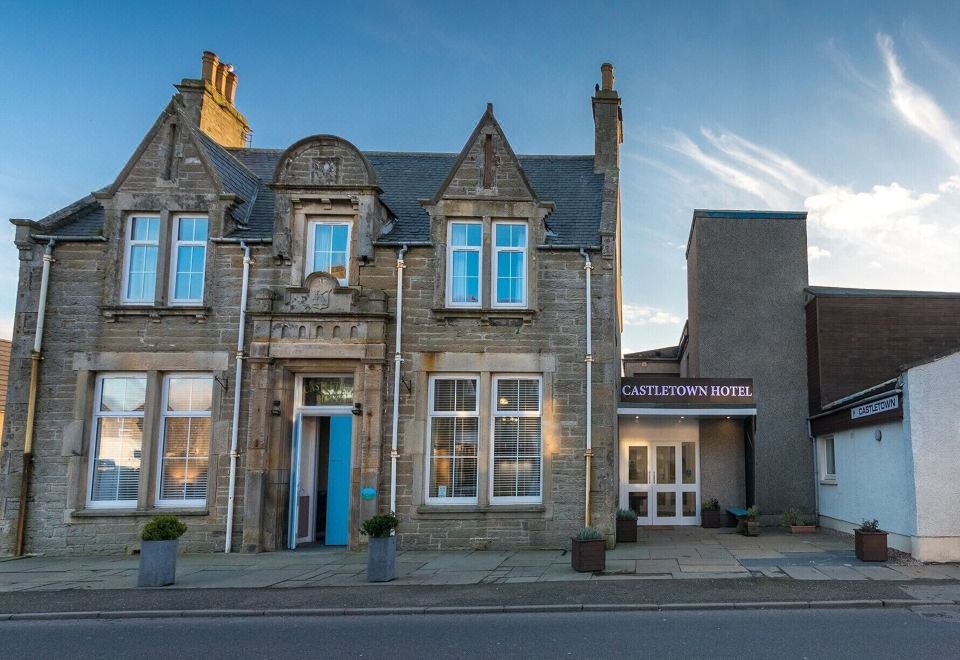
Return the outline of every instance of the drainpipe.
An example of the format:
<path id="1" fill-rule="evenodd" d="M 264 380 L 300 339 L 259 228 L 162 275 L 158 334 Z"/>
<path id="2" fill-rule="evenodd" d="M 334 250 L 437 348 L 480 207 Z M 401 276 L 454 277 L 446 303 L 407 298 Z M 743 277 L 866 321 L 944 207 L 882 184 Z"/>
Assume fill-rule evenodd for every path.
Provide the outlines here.
<path id="1" fill-rule="evenodd" d="M 240 299 L 238 336 L 235 366 L 234 395 L 231 434 L 231 442 L 225 546 L 224 553 L 230 553 L 232 548 L 233 518 L 234 518 L 236 473 L 238 455 L 238 438 L 241 398 L 241 380 L 244 356 L 245 327 L 250 265 L 251 261 L 249 244 L 241 241 L 240 246 L 243 251 L 243 265 L 241 295 Z"/>
<path id="2" fill-rule="evenodd" d="M 591 520 L 591 499 L 590 495 L 591 487 L 592 455 L 592 365 L 593 361 L 592 348 L 592 332 L 591 277 L 593 267 L 588 253 L 580 248 L 580 253 L 585 259 L 584 269 L 586 274 L 585 294 L 586 298 L 585 308 L 586 318 L 586 353 L 585 357 L 586 371 L 586 426 L 585 463 L 585 509 L 584 526 L 589 528 Z"/>
<path id="3" fill-rule="evenodd" d="M 54 238 L 49 238 L 43 258 L 42 274 L 34 342 L 31 358 L 31 372 L 23 453 L 19 508 L 15 542 L 15 556 L 22 556 L 24 549 L 26 515 L 33 460 L 32 451 L 40 361 L 42 357 L 41 349 L 50 269 L 53 258 Z"/>
<path id="4" fill-rule="evenodd" d="M 815 499 L 814 522 L 815 526 L 819 524 L 819 487 L 820 483 L 819 472 L 819 448 L 816 438 L 812 432 L 812 422 L 808 417 L 807 424 L 808 437 L 811 442 L 813 449 L 814 461 L 813 459 L 814 489 Z"/>
<path id="5" fill-rule="evenodd" d="M 391 441 L 390 506 L 390 513 L 396 513 L 396 501 L 397 479 L 396 474 L 398 454 L 398 430 L 400 371 L 402 361 L 401 350 L 402 328 L 403 282 L 403 272 L 405 268 L 404 257 L 408 246 L 404 244 L 398 252 L 396 267 L 397 271 L 397 297 L 395 343 L 393 398 Z"/>

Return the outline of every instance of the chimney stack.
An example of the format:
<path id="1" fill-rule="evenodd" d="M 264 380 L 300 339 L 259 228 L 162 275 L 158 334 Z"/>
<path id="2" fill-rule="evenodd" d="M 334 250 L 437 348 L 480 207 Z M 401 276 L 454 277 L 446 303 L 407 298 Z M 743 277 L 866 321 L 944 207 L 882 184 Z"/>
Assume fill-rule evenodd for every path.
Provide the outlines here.
<path id="1" fill-rule="evenodd" d="M 620 153 L 620 145 L 622 141 L 622 123 L 621 100 L 615 89 L 615 77 L 613 64 L 603 63 L 601 67 L 601 84 L 596 86 L 595 94 L 592 100 L 592 104 L 595 127 L 595 172 L 599 173 L 610 170 L 615 170 L 619 168 Z"/>
<path id="2" fill-rule="evenodd" d="M 202 65 L 200 80 L 184 79 L 176 87 L 186 115 L 195 122 L 196 126 L 214 140 L 225 147 L 238 148 L 247 146 L 251 131 L 246 119 L 234 106 L 237 86 L 237 76 L 232 65 L 222 62 L 216 54 L 211 51 L 204 51 L 202 55 Z"/>

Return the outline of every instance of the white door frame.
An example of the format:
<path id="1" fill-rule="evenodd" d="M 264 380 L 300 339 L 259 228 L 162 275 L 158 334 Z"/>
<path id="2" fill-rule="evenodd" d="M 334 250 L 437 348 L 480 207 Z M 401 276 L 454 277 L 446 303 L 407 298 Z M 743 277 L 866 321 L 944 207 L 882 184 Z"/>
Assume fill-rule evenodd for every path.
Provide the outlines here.
<path id="1" fill-rule="evenodd" d="M 647 492 L 647 513 L 638 512 L 638 525 L 700 525 L 701 488 L 700 449 L 699 438 L 657 440 L 655 434 L 649 439 L 621 439 L 620 494 L 620 508 L 629 508 L 629 494 L 635 492 Z M 647 476 L 645 484 L 628 484 L 629 452 L 631 447 L 645 447 L 647 452 Z M 657 447 L 675 447 L 675 463 L 674 484 L 657 484 L 656 476 L 657 468 Z M 693 441 L 696 463 L 695 484 L 682 484 L 682 444 Z M 656 517 L 656 496 L 658 492 L 676 492 L 675 516 Z M 682 516 L 683 492 L 695 492 L 695 516 Z"/>

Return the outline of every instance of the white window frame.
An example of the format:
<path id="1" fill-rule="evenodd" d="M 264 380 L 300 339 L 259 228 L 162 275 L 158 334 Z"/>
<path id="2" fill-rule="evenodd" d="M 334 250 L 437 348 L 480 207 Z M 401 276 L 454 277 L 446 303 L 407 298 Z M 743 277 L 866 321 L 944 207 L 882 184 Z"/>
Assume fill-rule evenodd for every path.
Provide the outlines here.
<path id="1" fill-rule="evenodd" d="M 543 378 L 541 374 L 520 373 L 518 374 L 496 374 L 491 379 L 491 394 L 488 470 L 489 502 L 493 505 L 529 504 L 539 504 L 543 502 L 544 437 L 543 424 L 544 399 Z M 535 497 L 525 496 L 494 496 L 495 435 L 495 426 L 497 417 L 537 417 L 541 420 L 540 429 L 540 450 L 539 473 L 540 495 Z M 538 381 L 539 397 L 539 407 L 537 411 L 520 411 L 498 412 L 497 407 L 497 398 L 498 384 L 499 380 L 534 380 Z"/>
<path id="2" fill-rule="evenodd" d="M 144 420 L 143 436 L 141 440 L 140 475 L 149 467 L 144 459 L 144 446 L 147 442 L 146 431 L 146 408 L 149 397 L 145 390 L 144 411 L 113 411 L 101 412 L 103 381 L 112 378 L 143 378 L 149 388 L 148 374 L 141 372 L 106 372 L 97 375 L 96 379 L 90 430 L 89 441 L 87 480 L 85 502 L 85 507 L 93 509 L 137 509 L 141 495 L 140 488 L 141 478 L 138 484 L 138 498 L 131 500 L 93 500 L 94 478 L 97 458 L 99 419 L 103 417 L 122 417 L 139 418 Z"/>
<path id="3" fill-rule="evenodd" d="M 205 279 L 209 234 L 209 217 L 201 214 L 178 214 L 173 217 L 171 224 L 170 272 L 169 277 L 169 300 L 171 305 L 189 305 L 202 304 L 205 291 Z M 204 249 L 203 282 L 199 298 L 176 298 L 176 281 L 179 259 L 179 250 L 180 246 L 200 247 Z M 207 220 L 207 239 L 202 241 L 192 240 L 178 240 L 180 223 L 182 219 L 199 220 Z"/>
<path id="4" fill-rule="evenodd" d="M 211 419 L 208 437 L 207 460 L 207 493 L 209 493 L 211 477 L 210 469 L 212 460 L 211 455 L 213 427 L 212 420 L 213 395 L 214 379 L 213 374 L 205 372 L 171 372 L 163 375 L 160 414 L 159 430 L 156 443 L 155 496 L 155 507 L 160 508 L 202 508 L 206 506 L 207 498 L 197 499 L 161 499 L 162 489 L 164 443 L 166 426 L 168 418 L 175 417 L 207 418 Z M 192 378 L 209 378 L 211 389 L 211 411 L 167 411 L 170 380 L 174 378 Z"/>
<path id="5" fill-rule="evenodd" d="M 315 272 L 322 272 L 314 270 L 314 264 L 316 227 L 321 225 L 332 226 L 347 226 L 345 278 L 337 278 L 340 286 L 349 286 L 352 257 L 351 245 L 352 235 L 352 221 L 342 218 L 328 220 L 322 219 L 312 219 L 307 222 L 307 250 L 305 262 L 305 277 Z"/>
<path id="6" fill-rule="evenodd" d="M 497 308 L 526 308 L 527 304 L 528 278 L 529 269 L 528 258 L 529 232 L 529 223 L 518 221 L 503 220 L 493 222 L 490 242 L 492 251 L 491 268 L 491 306 Z M 497 301 L 498 291 L 499 262 L 498 257 L 500 252 L 519 253 L 523 254 L 523 283 L 521 301 L 514 303 Z M 509 226 L 523 226 L 525 230 L 525 241 L 522 248 L 514 247 L 498 247 L 496 243 L 496 235 L 497 227 L 502 225 Z"/>
<path id="7" fill-rule="evenodd" d="M 821 477 L 821 482 L 828 484 L 837 484 L 836 465 L 836 440 L 834 435 L 827 435 L 820 439 Z M 828 472 L 827 466 L 828 446 L 829 441 L 833 456 L 834 469 L 833 473 Z"/>
<path id="8" fill-rule="evenodd" d="M 136 246 L 152 246 L 157 248 L 157 263 L 154 275 L 155 281 L 158 276 L 160 254 L 159 249 L 161 226 L 162 222 L 159 215 L 143 214 L 130 214 L 125 218 L 124 241 L 124 253 L 120 300 L 122 304 L 135 305 L 154 305 L 157 297 L 156 280 L 154 286 L 154 296 L 151 300 L 128 297 L 132 249 Z M 134 222 L 137 219 L 156 219 L 158 227 L 157 240 L 136 240 L 132 239 Z"/>
<path id="9" fill-rule="evenodd" d="M 483 303 L 483 221 L 473 219 L 453 219 L 448 222 L 447 227 L 446 283 L 446 294 L 445 298 L 447 306 L 451 308 L 481 308 Z M 453 258 L 454 252 L 476 252 L 478 256 L 478 274 L 477 279 L 478 293 L 476 302 L 454 302 L 452 289 L 453 277 Z M 452 246 L 452 232 L 454 224 L 461 225 L 476 225 L 480 227 L 481 241 L 479 246 Z"/>
<path id="10" fill-rule="evenodd" d="M 427 437 L 425 456 L 426 462 L 424 488 L 424 500 L 426 504 L 442 506 L 447 505 L 478 505 L 481 485 L 479 477 L 480 473 L 481 447 L 483 440 L 481 431 L 482 427 L 480 416 L 480 375 L 475 373 L 441 373 L 430 376 L 429 381 Z M 472 497 L 431 497 L 433 442 L 432 426 L 434 418 L 477 418 L 477 472 L 476 495 Z M 434 412 L 435 383 L 439 380 L 472 380 L 475 385 L 476 394 L 475 409 L 471 411 L 452 411 Z"/>

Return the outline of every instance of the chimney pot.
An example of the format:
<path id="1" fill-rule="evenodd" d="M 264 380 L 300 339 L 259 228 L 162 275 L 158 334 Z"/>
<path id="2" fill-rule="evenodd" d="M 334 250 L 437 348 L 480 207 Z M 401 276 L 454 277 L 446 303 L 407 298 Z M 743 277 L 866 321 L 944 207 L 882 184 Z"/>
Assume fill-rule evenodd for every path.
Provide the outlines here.
<path id="1" fill-rule="evenodd" d="M 601 66 L 601 89 L 604 91 L 613 91 L 615 79 L 613 65 L 609 63 L 603 63 Z"/>
<path id="2" fill-rule="evenodd" d="M 219 60 L 217 55 L 211 51 L 204 51 L 202 57 L 202 70 L 201 79 L 207 82 L 213 83 L 215 72 L 218 66 Z"/>
<path id="3" fill-rule="evenodd" d="M 217 67 L 214 82 L 214 86 L 220 94 L 224 94 L 225 88 L 225 82 L 227 70 L 227 65 L 221 61 Z"/>
<path id="4" fill-rule="evenodd" d="M 235 97 L 237 85 L 237 74 L 233 72 L 233 67 L 230 66 L 226 76 L 225 89 L 225 96 L 231 105 L 235 105 Z"/>

